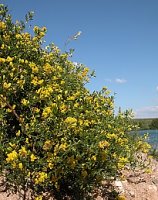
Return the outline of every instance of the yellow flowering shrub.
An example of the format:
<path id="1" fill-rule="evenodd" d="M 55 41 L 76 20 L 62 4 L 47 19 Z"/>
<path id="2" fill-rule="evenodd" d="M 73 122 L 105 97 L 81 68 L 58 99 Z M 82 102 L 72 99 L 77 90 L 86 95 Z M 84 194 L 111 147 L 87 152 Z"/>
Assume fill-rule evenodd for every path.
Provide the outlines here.
<path id="1" fill-rule="evenodd" d="M 25 31 L 25 23 L 18 21 L 14 23 L 5 6 L 0 5 L 0 166 L 1 172 L 6 172 L 6 177 L 7 185 L 11 187 L 17 191 L 21 189 L 27 190 L 31 189 L 34 199 L 42 199 L 42 195 L 48 192 L 54 194 L 58 199 L 62 199 L 62 194 L 77 195 L 79 199 L 82 199 L 81 194 L 85 195 L 104 178 L 118 175 L 119 170 L 123 168 L 127 163 L 133 162 L 134 158 L 132 149 L 139 150 L 147 146 L 141 141 L 136 145 L 130 142 L 128 133 L 133 127 L 127 114 L 120 113 L 117 117 L 114 114 L 114 102 L 113 97 L 105 87 L 99 92 L 95 92 L 91 93 L 85 86 L 91 75 L 88 68 L 80 64 L 77 65 L 70 61 L 69 57 L 69 53 L 62 53 L 55 45 L 51 44 L 48 48 L 43 48 L 43 38 L 46 32 L 46 27 L 40 28 L 35 25 L 33 35 Z M 33 17 L 30 12 L 26 17 L 27 21 Z"/>

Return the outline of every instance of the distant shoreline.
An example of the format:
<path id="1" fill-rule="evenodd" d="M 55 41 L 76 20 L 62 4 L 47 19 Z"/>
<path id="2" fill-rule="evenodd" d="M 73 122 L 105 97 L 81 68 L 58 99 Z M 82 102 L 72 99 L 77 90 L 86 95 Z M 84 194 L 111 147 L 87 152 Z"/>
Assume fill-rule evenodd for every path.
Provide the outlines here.
<path id="1" fill-rule="evenodd" d="M 158 129 L 158 118 L 138 118 L 136 119 L 137 118 L 133 119 L 134 124 L 138 125 L 141 131 L 142 130 L 154 130 Z"/>

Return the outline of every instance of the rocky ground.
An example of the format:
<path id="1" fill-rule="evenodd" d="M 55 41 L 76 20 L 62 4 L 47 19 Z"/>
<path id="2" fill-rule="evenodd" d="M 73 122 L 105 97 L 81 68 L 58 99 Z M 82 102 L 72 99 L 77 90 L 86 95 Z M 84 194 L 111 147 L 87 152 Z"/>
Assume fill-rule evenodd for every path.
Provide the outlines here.
<path id="1" fill-rule="evenodd" d="M 128 170 L 124 170 L 122 173 L 122 179 L 120 180 L 116 180 L 112 183 L 114 187 L 120 194 L 120 200 L 158 200 L 158 162 L 152 158 L 151 162 L 150 167 L 151 170 L 146 171 L 138 169 L 134 171 Z M 18 200 L 18 196 L 16 195 L 9 195 L 9 197 L 7 191 L 3 191 L 4 187 L 2 185 L 0 188 L 0 200 Z M 104 181 L 103 184 L 102 192 L 103 195 L 100 194 L 100 192 L 96 193 L 95 198 L 97 200 L 111 200 L 111 198 L 104 194 L 104 188 L 106 188 L 108 182 Z"/>
<path id="2" fill-rule="evenodd" d="M 144 170 L 140 169 L 139 168 L 133 171 L 125 169 L 122 173 L 122 180 L 117 180 L 113 182 L 114 187 L 120 194 L 120 200 L 158 200 L 158 161 L 154 160 L 155 159 L 150 159 L 150 163 L 148 167 Z M 106 197 L 103 197 L 99 196 L 95 199 L 100 200 L 110 200 Z M 146 161 L 146 157 L 144 161 L 145 163 Z"/>
<path id="3" fill-rule="evenodd" d="M 129 171 L 125 171 L 124 173 L 125 177 L 125 179 L 126 180 L 118 182 L 120 183 L 120 191 L 122 190 L 123 195 L 125 196 L 127 200 L 158 200 L 158 162 L 154 160 L 153 159 L 150 166 L 151 168 L 151 172 L 150 169 L 146 171 L 142 170 L 138 170 L 134 172 Z"/>

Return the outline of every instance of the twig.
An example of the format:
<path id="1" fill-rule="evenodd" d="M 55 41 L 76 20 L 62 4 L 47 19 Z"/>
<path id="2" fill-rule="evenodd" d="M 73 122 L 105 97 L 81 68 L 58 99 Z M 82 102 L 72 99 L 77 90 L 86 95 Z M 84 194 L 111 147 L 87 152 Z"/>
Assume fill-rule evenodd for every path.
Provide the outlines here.
<path id="1" fill-rule="evenodd" d="M 23 123 L 21 119 L 11 105 L 7 102 L 3 96 L 0 96 L 0 97 L 2 100 L 3 101 L 4 101 L 9 108 L 15 116 L 20 123 L 21 123 L 23 127 L 24 129 L 24 127 Z"/>

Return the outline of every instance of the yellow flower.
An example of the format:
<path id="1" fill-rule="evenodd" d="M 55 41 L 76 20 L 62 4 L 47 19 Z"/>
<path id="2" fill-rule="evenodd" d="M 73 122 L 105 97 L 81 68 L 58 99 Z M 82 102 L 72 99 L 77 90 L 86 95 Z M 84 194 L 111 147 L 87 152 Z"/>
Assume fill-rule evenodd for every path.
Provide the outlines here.
<path id="1" fill-rule="evenodd" d="M 117 198 L 117 200 L 126 200 L 126 197 L 123 195 L 119 195 Z"/>
<path id="2" fill-rule="evenodd" d="M 44 70 L 47 74 L 52 72 L 53 67 L 48 63 L 46 63 L 43 67 Z"/>
<path id="3" fill-rule="evenodd" d="M 21 102 L 24 106 L 27 106 L 29 102 L 28 100 L 24 99 L 22 99 Z"/>
<path id="4" fill-rule="evenodd" d="M 19 62 L 23 64 L 25 61 L 25 60 L 20 58 L 19 61 Z"/>
<path id="5" fill-rule="evenodd" d="M 89 126 L 90 122 L 88 120 L 84 120 L 84 124 L 83 122 L 84 126 Z"/>
<path id="6" fill-rule="evenodd" d="M 49 161 L 48 166 L 50 169 L 53 169 L 54 165 L 55 164 L 53 164 L 50 162 Z"/>
<path id="7" fill-rule="evenodd" d="M 45 180 L 46 178 L 47 180 L 48 175 L 47 177 L 47 173 L 43 172 L 39 172 L 36 179 L 35 180 L 35 184 L 43 183 Z"/>
<path id="8" fill-rule="evenodd" d="M 45 36 L 45 33 L 41 31 L 39 33 L 39 37 L 41 38 Z"/>
<path id="9" fill-rule="evenodd" d="M 31 161 L 32 162 L 33 162 L 38 158 L 33 154 L 32 153 L 30 157 Z"/>
<path id="10" fill-rule="evenodd" d="M 110 139 L 116 139 L 114 140 L 118 139 L 118 135 L 113 133 L 111 134 L 112 133 L 107 133 L 106 137 Z"/>
<path id="11" fill-rule="evenodd" d="M 110 144 L 105 140 L 101 141 L 100 141 L 98 145 L 100 149 L 101 148 L 102 149 L 109 146 Z"/>
<path id="12" fill-rule="evenodd" d="M 21 171 L 23 167 L 23 164 L 21 163 L 19 163 L 18 166 Z"/>
<path id="13" fill-rule="evenodd" d="M 17 82 L 18 86 L 19 85 L 22 89 L 24 84 L 25 84 L 25 80 L 23 80 L 19 79 Z"/>
<path id="14" fill-rule="evenodd" d="M 42 79 L 38 79 L 38 77 L 36 76 L 34 77 L 33 78 L 31 82 L 32 84 L 36 86 L 36 85 L 40 85 L 45 81 Z"/>
<path id="15" fill-rule="evenodd" d="M 124 168 L 124 167 L 127 163 L 128 162 L 128 158 L 124 157 L 120 157 L 118 163 L 118 168 L 120 169 Z"/>
<path id="16" fill-rule="evenodd" d="M 44 81 L 45 80 L 42 79 L 38 80 L 38 84 L 41 85 Z"/>
<path id="17" fill-rule="evenodd" d="M 2 29 L 6 29 L 6 24 L 4 22 L 0 21 L 0 27 L 1 31 Z"/>
<path id="18" fill-rule="evenodd" d="M 46 27 L 42 27 L 42 29 L 41 30 L 45 32 L 47 31 L 47 28 Z"/>
<path id="19" fill-rule="evenodd" d="M 33 111 L 36 113 L 39 113 L 40 111 L 40 109 L 36 107 L 34 109 L 33 107 Z"/>
<path id="20" fill-rule="evenodd" d="M 30 171 L 27 173 L 27 177 L 30 177 L 31 176 L 31 172 Z"/>
<path id="21" fill-rule="evenodd" d="M 29 33 L 27 32 L 23 33 L 20 34 L 26 39 L 29 40 L 31 37 Z"/>
<path id="22" fill-rule="evenodd" d="M 39 31 L 39 27 L 38 26 L 34 26 L 33 31 L 35 32 Z"/>
<path id="23" fill-rule="evenodd" d="M 144 143 L 141 147 L 143 153 L 148 153 L 151 147 L 151 145 L 147 143 Z"/>
<path id="24" fill-rule="evenodd" d="M 63 113 L 67 111 L 67 106 L 64 104 L 63 103 L 60 107 L 60 111 Z"/>
<path id="25" fill-rule="evenodd" d="M 35 197 L 35 200 L 42 200 L 42 195 Z"/>
<path id="26" fill-rule="evenodd" d="M 118 140 L 117 141 L 120 146 L 122 146 L 128 143 L 128 139 L 126 138 L 118 138 Z"/>
<path id="27" fill-rule="evenodd" d="M 6 60 L 8 62 L 12 62 L 13 61 L 13 57 L 12 59 L 9 55 Z"/>
<path id="28" fill-rule="evenodd" d="M 96 156 L 94 155 L 90 158 L 95 161 L 96 161 Z"/>
<path id="29" fill-rule="evenodd" d="M 27 154 L 26 148 L 23 146 L 22 147 L 19 151 L 19 154 L 23 157 L 25 157 Z"/>
<path id="30" fill-rule="evenodd" d="M 47 142 L 46 140 L 43 146 L 44 151 L 45 150 L 49 150 L 51 148 L 52 144 L 51 140 L 47 140 Z"/>
<path id="31" fill-rule="evenodd" d="M 5 47 L 5 45 L 3 43 L 1 46 L 1 49 L 4 49 Z"/>
<path id="32" fill-rule="evenodd" d="M 44 108 L 42 115 L 42 117 L 47 118 L 50 114 L 52 111 L 51 107 L 48 107 Z"/>
<path id="33" fill-rule="evenodd" d="M 52 112 L 51 107 L 48 107 L 44 108 L 44 109 L 42 113 L 42 117 L 47 118 L 51 112 Z"/>
<path id="34" fill-rule="evenodd" d="M 38 79 L 36 75 L 32 80 L 31 83 L 36 86 L 37 84 L 38 86 Z"/>
<path id="35" fill-rule="evenodd" d="M 10 142 L 9 145 L 13 148 L 17 147 L 16 146 L 16 145 Z"/>
<path id="36" fill-rule="evenodd" d="M 79 119 L 79 124 L 82 125 L 83 125 L 83 120 L 81 119 Z"/>
<path id="37" fill-rule="evenodd" d="M 9 113 L 13 112 L 12 111 L 12 110 L 8 108 L 8 109 L 5 110 Z"/>
<path id="38" fill-rule="evenodd" d="M 73 117 L 68 117 L 65 119 L 65 123 L 69 125 L 71 127 L 75 127 L 77 124 L 77 119 Z"/>
<path id="39" fill-rule="evenodd" d="M 17 166 L 16 162 L 14 162 L 10 164 L 13 166 L 11 167 L 16 168 Z"/>
<path id="40" fill-rule="evenodd" d="M 145 173 L 150 174 L 152 173 L 152 168 L 146 168 L 145 171 Z"/>
<path id="41" fill-rule="evenodd" d="M 61 85 L 65 84 L 65 81 L 63 80 L 59 83 L 61 83 Z"/>
<path id="42" fill-rule="evenodd" d="M 4 35 L 3 37 L 5 42 L 8 42 L 10 39 L 10 35 Z"/>
<path id="43" fill-rule="evenodd" d="M 45 88 L 43 87 L 39 88 L 36 92 L 36 93 L 41 95 L 40 96 L 41 99 L 49 97 L 53 91 L 52 87 L 50 86 L 49 86 Z"/>
<path id="44" fill-rule="evenodd" d="M 11 162 L 17 159 L 18 155 L 16 151 L 14 149 L 11 153 L 7 154 L 6 162 L 7 160 L 7 162 Z"/>
<path id="45" fill-rule="evenodd" d="M 3 95 L 0 95 L 0 98 L 1 98 L 2 96 L 5 101 L 3 101 L 0 99 L 0 107 L 3 108 L 7 105 L 6 102 L 6 97 L 3 97 Z"/>
<path id="46" fill-rule="evenodd" d="M 59 149 L 63 150 L 64 152 L 66 150 L 67 146 L 67 144 L 65 142 L 63 145 L 62 143 L 59 147 Z"/>
<path id="47" fill-rule="evenodd" d="M 4 63 L 6 61 L 5 58 L 0 58 L 0 63 Z"/>
<path id="48" fill-rule="evenodd" d="M 39 70 L 35 63 L 31 62 L 30 61 L 29 65 L 32 70 L 32 73 L 38 73 Z"/>
<path id="49" fill-rule="evenodd" d="M 20 130 L 19 129 L 16 133 L 16 136 L 20 136 Z"/>
<path id="50" fill-rule="evenodd" d="M 11 87 L 11 83 L 8 83 L 4 82 L 3 87 L 5 89 L 7 89 Z"/>
<path id="51" fill-rule="evenodd" d="M 74 104 L 74 108 L 78 108 L 80 105 L 78 102 Z"/>
<path id="52" fill-rule="evenodd" d="M 10 108 L 9 108 L 5 110 L 9 113 L 12 112 L 12 108 L 14 110 L 16 106 L 17 105 L 13 105 L 11 110 Z"/>
<path id="53" fill-rule="evenodd" d="M 66 99 L 72 101 L 76 99 L 76 96 L 71 96 Z"/>
<path id="54" fill-rule="evenodd" d="M 83 73 L 82 71 L 82 75 L 84 78 L 87 74 L 89 70 L 89 68 L 84 68 Z"/>
<path id="55" fill-rule="evenodd" d="M 28 64 L 28 60 L 25 60 L 25 64 Z"/>
<path id="56" fill-rule="evenodd" d="M 20 34 L 16 34 L 15 38 L 16 36 L 16 39 L 22 39 L 22 36 Z"/>
<path id="57" fill-rule="evenodd" d="M 27 138 L 26 137 L 25 141 L 28 145 L 29 142 L 29 139 Z"/>
<path id="58" fill-rule="evenodd" d="M 61 66 L 57 66 L 56 69 L 60 72 L 64 71 L 63 70 Z"/>

